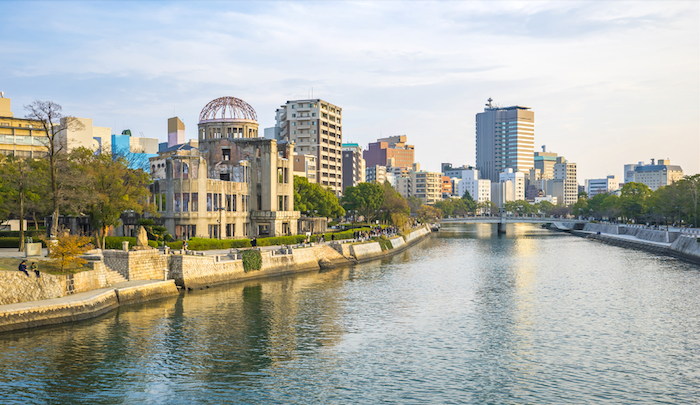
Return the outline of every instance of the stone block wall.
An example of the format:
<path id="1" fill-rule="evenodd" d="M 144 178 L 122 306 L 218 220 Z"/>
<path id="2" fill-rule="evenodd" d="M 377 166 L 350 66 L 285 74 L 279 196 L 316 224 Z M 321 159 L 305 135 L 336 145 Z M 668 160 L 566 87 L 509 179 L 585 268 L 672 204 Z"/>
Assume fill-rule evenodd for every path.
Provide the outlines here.
<path id="1" fill-rule="evenodd" d="M 422 237 L 423 236 L 430 233 L 431 232 L 429 228 L 427 228 L 427 225 L 408 233 L 410 234 L 405 235 L 405 239 L 406 243 L 411 243 L 412 241 Z"/>
<path id="2" fill-rule="evenodd" d="M 119 272 L 122 276 L 128 280 L 155 280 L 163 278 L 163 269 L 169 268 L 168 256 L 160 253 L 157 249 L 150 249 L 148 250 L 134 250 L 130 251 L 108 250 L 103 251 L 104 264 L 108 269 Z"/>
<path id="3" fill-rule="evenodd" d="M 38 279 L 31 271 L 28 278 L 24 273 L 17 271 L 0 271 L 0 285 L 3 285 L 0 289 L 0 305 L 12 304 L 17 303 L 40 300 L 56 298 L 64 296 L 64 281 L 62 276 L 55 276 L 43 273 Z"/>

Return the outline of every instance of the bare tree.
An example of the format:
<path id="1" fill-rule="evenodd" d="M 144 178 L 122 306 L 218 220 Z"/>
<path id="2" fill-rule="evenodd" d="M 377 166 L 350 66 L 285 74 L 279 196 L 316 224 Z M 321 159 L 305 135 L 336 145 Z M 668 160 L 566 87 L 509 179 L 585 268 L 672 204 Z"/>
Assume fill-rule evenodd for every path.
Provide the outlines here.
<path id="1" fill-rule="evenodd" d="M 56 234 L 58 227 L 60 197 L 59 192 L 59 181 L 57 177 L 59 155 L 63 152 L 67 152 L 67 142 L 60 139 L 59 133 L 64 130 L 69 131 L 76 131 L 84 129 L 84 125 L 76 118 L 69 116 L 62 116 L 62 106 L 52 101 L 44 101 L 36 100 L 23 108 L 28 111 L 26 118 L 38 121 L 40 122 L 48 138 L 46 143 L 47 157 L 49 164 L 53 211 L 51 229 L 52 235 Z"/>

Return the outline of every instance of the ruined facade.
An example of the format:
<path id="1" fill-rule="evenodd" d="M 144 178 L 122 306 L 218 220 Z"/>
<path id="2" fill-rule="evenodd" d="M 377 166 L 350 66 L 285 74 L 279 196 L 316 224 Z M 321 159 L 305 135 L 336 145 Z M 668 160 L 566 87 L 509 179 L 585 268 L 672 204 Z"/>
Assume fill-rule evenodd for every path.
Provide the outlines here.
<path id="1" fill-rule="evenodd" d="M 159 219 L 177 239 L 196 237 L 227 239 L 289 235 L 297 234 L 297 221 L 300 215 L 293 207 L 293 143 L 281 142 L 257 137 L 257 123 L 254 110 L 243 101 L 229 97 L 212 101 L 202 112 L 198 126 L 199 149 L 181 150 L 155 159 L 165 160 L 165 178 L 155 180 L 152 186 L 153 201 L 161 215 Z M 213 102 L 216 108 L 210 108 Z"/>

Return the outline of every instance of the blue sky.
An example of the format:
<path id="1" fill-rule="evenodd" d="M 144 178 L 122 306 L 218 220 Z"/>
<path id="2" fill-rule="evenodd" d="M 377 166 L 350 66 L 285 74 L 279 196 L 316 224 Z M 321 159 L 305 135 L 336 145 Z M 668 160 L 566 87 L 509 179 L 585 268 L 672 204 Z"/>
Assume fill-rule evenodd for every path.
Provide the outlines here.
<path id="1" fill-rule="evenodd" d="M 406 134 L 416 147 L 416 157 L 424 169 L 438 171 L 441 162 L 474 164 L 474 119 L 490 96 L 501 106 L 522 105 L 534 108 L 536 120 L 536 151 L 541 144 L 578 164 L 579 180 L 621 173 L 623 164 L 668 157 L 688 173 L 700 173 L 700 7 L 698 1 L 666 2 L 320 2 L 14 2 L 4 1 L 0 20 L 0 89 L 11 98 L 15 115 L 25 115 L 22 106 L 37 98 L 61 103 L 66 114 L 94 119 L 94 125 L 111 127 L 116 134 L 125 129 L 166 140 L 167 119 L 177 114 L 186 124 L 188 137 L 195 138 L 199 112 L 210 99 L 233 95 L 250 103 L 257 112 L 261 128 L 274 125 L 274 111 L 287 100 L 314 96 L 343 107 L 345 141 L 365 145 L 380 136 Z"/>

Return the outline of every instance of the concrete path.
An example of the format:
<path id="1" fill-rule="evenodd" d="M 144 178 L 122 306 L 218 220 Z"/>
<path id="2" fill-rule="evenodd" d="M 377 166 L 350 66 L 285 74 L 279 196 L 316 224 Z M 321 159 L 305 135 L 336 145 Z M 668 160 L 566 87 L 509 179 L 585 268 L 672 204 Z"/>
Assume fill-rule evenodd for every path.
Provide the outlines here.
<path id="1" fill-rule="evenodd" d="M 137 286 L 142 286 L 146 285 L 162 283 L 164 280 L 135 280 L 116 284 L 111 287 L 93 290 L 81 293 L 77 293 L 59 298 L 50 299 L 3 305 L 0 305 L 0 314 L 7 312 L 11 312 L 19 310 L 32 310 L 40 308 L 44 308 L 54 306 L 65 306 L 74 303 L 91 299 L 106 292 L 113 291 L 117 291 Z"/>
<path id="2" fill-rule="evenodd" d="M 641 239 L 631 235 L 619 234 L 614 234 L 602 233 L 599 235 L 608 237 L 622 240 L 626 240 L 635 242 L 648 244 L 663 247 L 670 247 L 673 243 L 658 242 Z M 576 233 L 582 233 L 594 235 L 598 232 L 584 231 L 576 231 Z"/>

